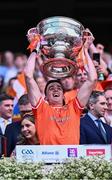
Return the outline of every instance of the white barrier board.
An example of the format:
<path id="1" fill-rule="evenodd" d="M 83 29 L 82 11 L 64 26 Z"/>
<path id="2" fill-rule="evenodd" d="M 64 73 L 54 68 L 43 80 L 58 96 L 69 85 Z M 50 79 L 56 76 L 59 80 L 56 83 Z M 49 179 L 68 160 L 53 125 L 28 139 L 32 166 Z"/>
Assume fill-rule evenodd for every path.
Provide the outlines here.
<path id="1" fill-rule="evenodd" d="M 92 156 L 99 155 L 103 155 L 105 159 L 110 160 L 112 157 L 112 149 L 111 145 L 17 145 L 16 148 L 16 156 L 17 162 L 38 162 L 53 163 L 64 162 L 65 160 L 66 159 L 75 157 L 75 158 Z"/>

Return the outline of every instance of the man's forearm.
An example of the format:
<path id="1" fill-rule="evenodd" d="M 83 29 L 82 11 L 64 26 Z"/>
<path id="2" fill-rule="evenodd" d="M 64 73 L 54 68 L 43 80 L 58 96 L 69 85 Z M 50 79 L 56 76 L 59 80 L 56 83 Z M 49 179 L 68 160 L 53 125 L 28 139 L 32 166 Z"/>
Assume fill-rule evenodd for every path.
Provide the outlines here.
<path id="1" fill-rule="evenodd" d="M 36 106 L 36 103 L 37 105 L 39 98 L 40 100 L 41 94 L 39 88 L 35 80 L 34 79 L 34 72 L 35 68 L 36 56 L 37 56 L 36 52 L 32 52 L 28 59 L 27 63 L 24 70 L 26 83 L 27 88 L 28 92 L 29 99 L 31 104 L 33 105 L 31 106 Z"/>
<path id="2" fill-rule="evenodd" d="M 85 55 L 86 59 L 87 57 L 88 65 L 88 76 L 89 80 L 94 82 L 95 81 L 97 80 L 97 73 L 94 65 L 90 56 L 89 57 L 88 49 L 84 49 Z"/>
<path id="3" fill-rule="evenodd" d="M 37 56 L 36 52 L 32 52 L 29 57 L 26 65 L 24 69 L 25 76 L 29 78 L 33 78 L 34 70 L 35 70 L 35 66 L 36 56 Z"/>

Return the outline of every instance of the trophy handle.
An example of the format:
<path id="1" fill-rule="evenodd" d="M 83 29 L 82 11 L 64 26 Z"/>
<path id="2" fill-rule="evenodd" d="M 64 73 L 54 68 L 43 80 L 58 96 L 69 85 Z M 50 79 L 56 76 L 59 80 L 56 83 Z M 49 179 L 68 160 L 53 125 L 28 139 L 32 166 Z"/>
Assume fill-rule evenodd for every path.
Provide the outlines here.
<path id="1" fill-rule="evenodd" d="M 32 27 L 34 28 L 30 28 L 27 32 L 27 35 L 26 35 L 29 42 L 33 42 L 32 41 L 38 33 L 37 28 L 36 27 Z"/>

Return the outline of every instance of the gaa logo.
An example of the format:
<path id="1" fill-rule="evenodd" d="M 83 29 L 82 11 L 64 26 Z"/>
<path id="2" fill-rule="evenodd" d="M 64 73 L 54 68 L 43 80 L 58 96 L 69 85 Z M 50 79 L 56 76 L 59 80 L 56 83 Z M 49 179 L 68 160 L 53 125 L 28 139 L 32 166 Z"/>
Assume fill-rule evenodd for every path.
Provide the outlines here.
<path id="1" fill-rule="evenodd" d="M 22 149 L 21 153 L 22 151 L 22 154 L 28 154 L 26 155 L 30 154 L 30 155 L 35 153 L 30 149 Z"/>

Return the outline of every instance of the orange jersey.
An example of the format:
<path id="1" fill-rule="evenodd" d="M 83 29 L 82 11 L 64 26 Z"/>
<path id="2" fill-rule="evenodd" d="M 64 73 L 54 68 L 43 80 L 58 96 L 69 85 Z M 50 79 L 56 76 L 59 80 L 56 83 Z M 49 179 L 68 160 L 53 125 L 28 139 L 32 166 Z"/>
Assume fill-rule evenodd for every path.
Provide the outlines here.
<path id="1" fill-rule="evenodd" d="M 78 89 L 77 91 L 77 89 L 73 89 L 73 90 L 66 91 L 64 94 L 66 104 L 68 104 L 68 102 L 72 100 L 76 97 Z"/>
<path id="2" fill-rule="evenodd" d="M 66 104 L 70 101 L 74 99 L 77 95 L 79 89 L 75 89 L 67 91 L 64 93 L 64 95 Z M 96 84 L 95 88 L 94 89 L 94 90 L 99 91 L 104 91 L 103 86 L 102 88 L 101 82 L 98 81 Z"/>
<path id="3" fill-rule="evenodd" d="M 102 83 L 98 81 L 96 84 L 96 86 L 94 90 L 103 92 L 104 90 L 101 84 Z"/>
<path id="4" fill-rule="evenodd" d="M 35 117 L 35 123 L 38 136 L 40 144 L 45 145 L 58 145 L 75 144 L 79 144 L 80 132 L 80 115 L 83 108 L 81 108 L 77 100 L 78 99 L 75 99 L 71 101 L 66 105 L 62 107 L 53 107 L 49 105 L 47 101 L 46 101 L 41 98 L 38 104 L 33 110 Z"/>

